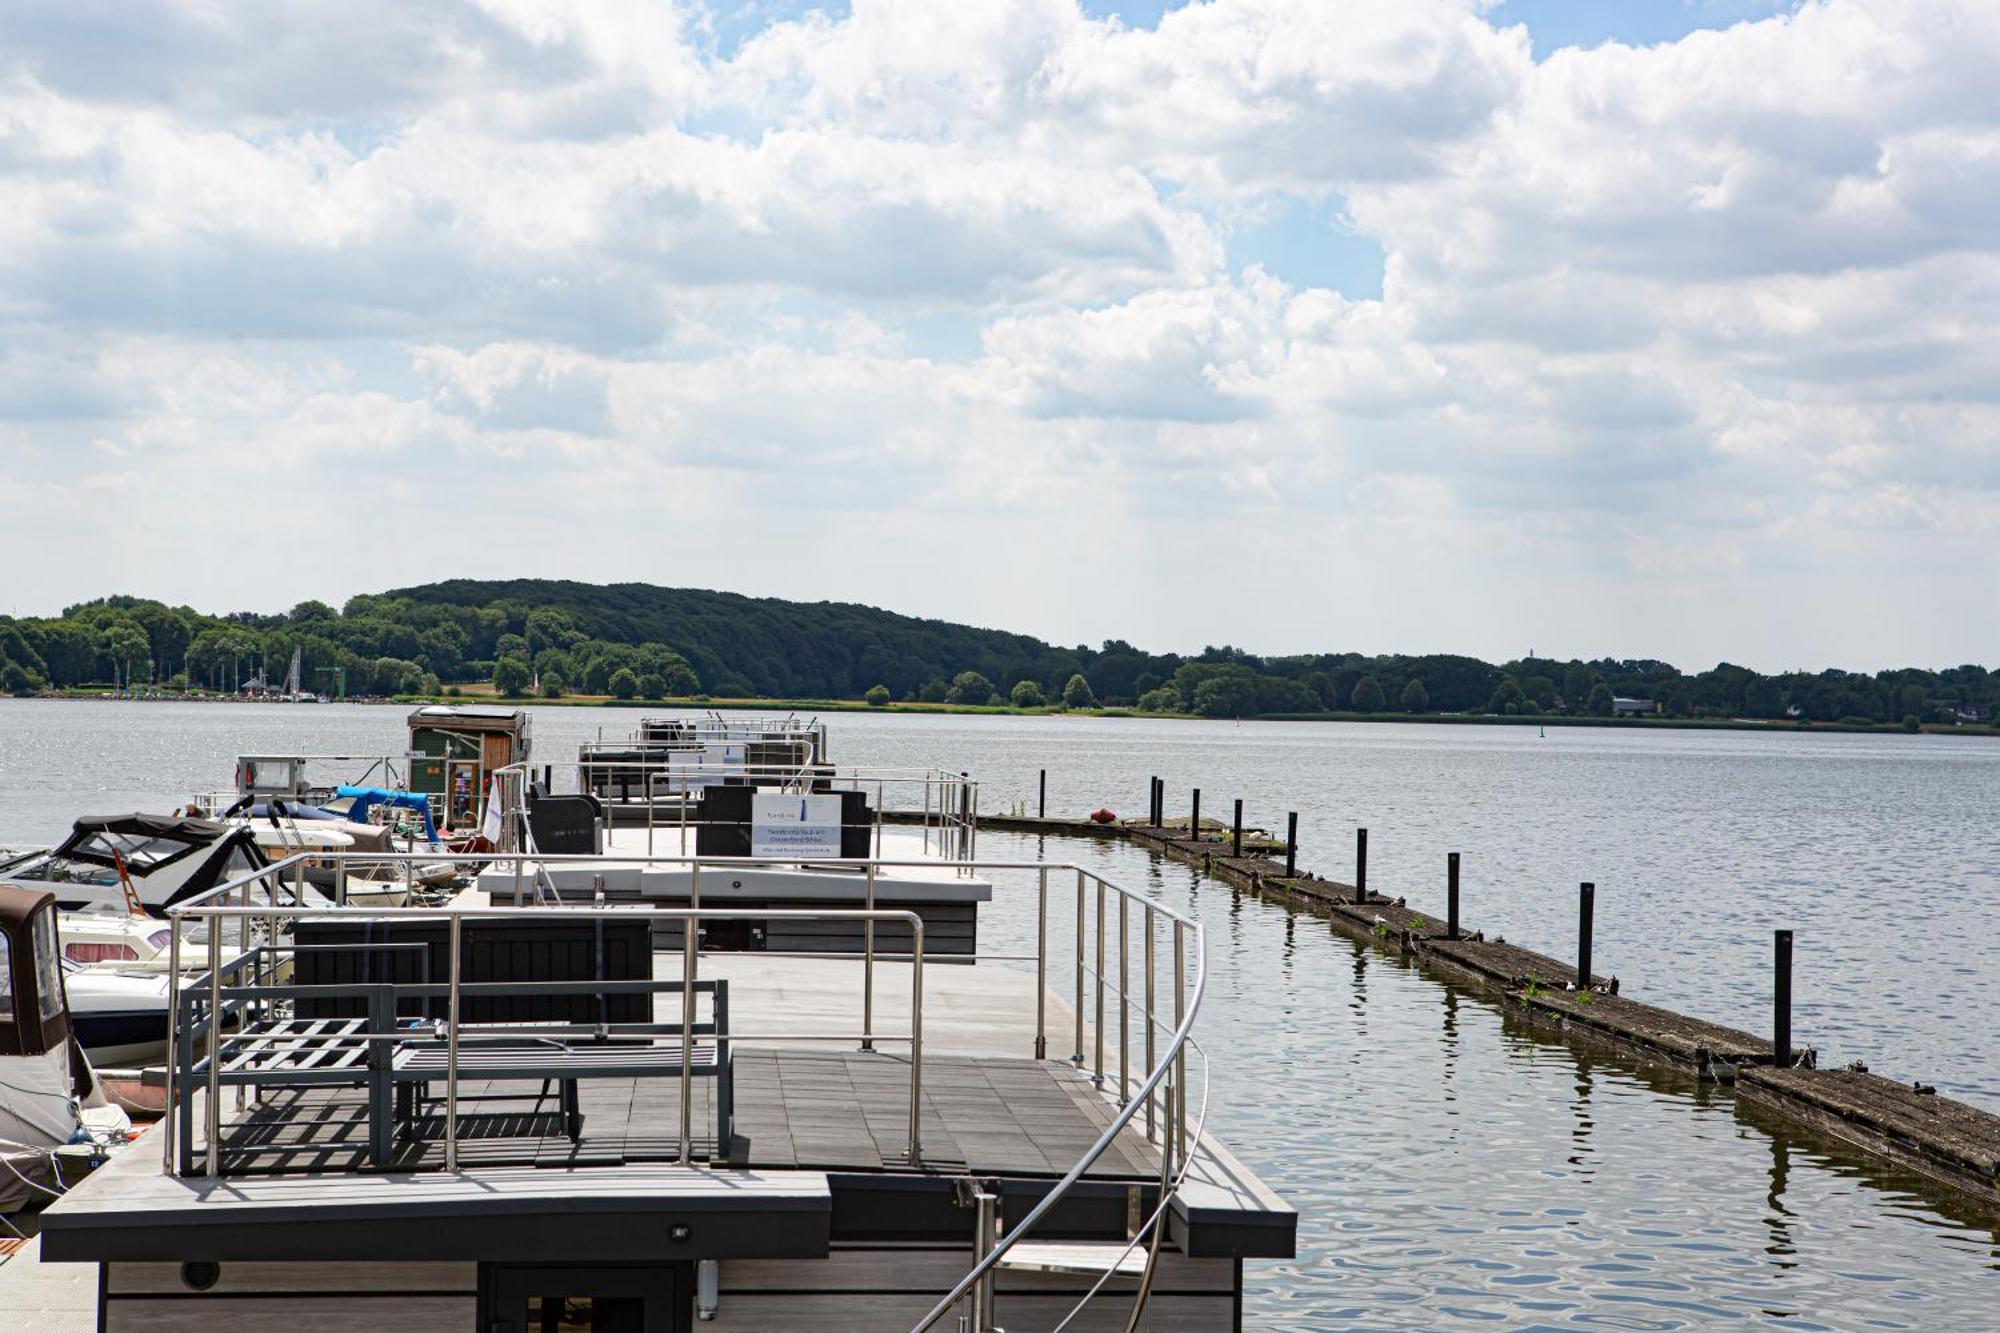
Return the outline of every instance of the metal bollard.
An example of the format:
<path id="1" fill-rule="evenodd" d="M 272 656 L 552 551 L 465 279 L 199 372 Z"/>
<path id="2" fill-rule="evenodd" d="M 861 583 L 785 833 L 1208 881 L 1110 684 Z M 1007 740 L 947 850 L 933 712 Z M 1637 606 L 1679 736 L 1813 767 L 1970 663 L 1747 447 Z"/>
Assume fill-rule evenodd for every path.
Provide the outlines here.
<path id="1" fill-rule="evenodd" d="M 1450 852 L 1447 859 L 1447 939 L 1456 941 L 1459 937 L 1460 924 L 1460 852 Z"/>
<path id="2" fill-rule="evenodd" d="M 1243 802 L 1240 797 L 1234 800 L 1234 809 L 1232 829 L 1232 856 L 1240 858 L 1242 853 L 1243 811 Z"/>
<path id="3" fill-rule="evenodd" d="M 1286 879 L 1296 878 L 1296 861 L 1298 816 L 1296 812 L 1289 812 L 1287 818 L 1286 859 Z"/>

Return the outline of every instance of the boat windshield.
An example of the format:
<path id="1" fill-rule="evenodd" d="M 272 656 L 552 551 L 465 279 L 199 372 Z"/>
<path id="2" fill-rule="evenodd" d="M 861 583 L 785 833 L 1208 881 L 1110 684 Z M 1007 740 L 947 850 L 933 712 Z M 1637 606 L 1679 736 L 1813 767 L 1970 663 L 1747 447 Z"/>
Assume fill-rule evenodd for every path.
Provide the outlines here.
<path id="1" fill-rule="evenodd" d="M 67 849 L 67 855 L 114 864 L 114 857 L 122 860 L 128 871 L 141 875 L 191 850 L 194 843 L 152 834 L 99 830 Z"/>
<path id="2" fill-rule="evenodd" d="M 58 944 L 55 909 L 47 907 L 35 915 L 32 925 L 33 958 L 39 994 L 40 1018 L 46 1021 L 56 1016 L 64 1007 L 64 993 Z"/>

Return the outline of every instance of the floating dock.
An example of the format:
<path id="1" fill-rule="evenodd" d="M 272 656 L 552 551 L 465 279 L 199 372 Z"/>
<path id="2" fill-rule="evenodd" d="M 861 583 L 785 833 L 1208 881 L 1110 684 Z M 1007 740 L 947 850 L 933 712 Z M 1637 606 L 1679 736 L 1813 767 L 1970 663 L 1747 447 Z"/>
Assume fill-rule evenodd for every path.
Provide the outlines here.
<path id="1" fill-rule="evenodd" d="M 1313 912 L 1355 940 L 1404 957 L 1441 979 L 1494 994 L 1513 1014 L 1554 1035 L 1708 1083 L 1731 1084 L 1739 1096 L 1993 1207 L 2000 1207 L 2000 1116 L 1859 1070 L 1818 1070 L 1816 1050 L 1792 1044 L 1783 1067 L 1773 1057 L 1773 1040 L 1633 1000 L 1621 994 L 1620 981 L 1593 971 L 1588 986 L 1578 987 L 1576 966 L 1461 926 L 1454 937 L 1441 916 L 1299 867 L 1283 841 L 1245 828 L 1238 845 L 1235 826 L 1205 819 L 1195 834 L 1185 818 L 1158 824 L 1017 816 L 985 823 L 1024 832 L 1121 838 L 1274 901 Z"/>

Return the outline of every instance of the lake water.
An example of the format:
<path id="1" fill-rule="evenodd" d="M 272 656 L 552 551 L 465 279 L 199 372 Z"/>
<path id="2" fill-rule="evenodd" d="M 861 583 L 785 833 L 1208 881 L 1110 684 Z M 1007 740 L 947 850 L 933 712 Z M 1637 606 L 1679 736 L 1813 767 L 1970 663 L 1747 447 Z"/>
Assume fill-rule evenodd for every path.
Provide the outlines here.
<path id="1" fill-rule="evenodd" d="M 1086 841 L 1045 847 L 1193 910 L 1209 927 L 1210 996 L 1198 1031 L 1213 1062 L 1211 1115 L 1223 1138 L 1301 1209 L 1299 1260 L 1250 1267 L 1246 1324 L 1277 1329 L 1577 1328 L 1987 1328 L 2000 1326 L 2000 1228 L 1945 1195 L 1708 1091 L 1639 1073 L 1534 1036 L 1493 1007 L 1334 934 L 1325 923 L 1244 896 L 1126 845 Z M 1445 852 L 1465 854 L 1465 922 L 1560 957 L 1574 949 L 1576 882 L 1597 883 L 1596 963 L 1636 998 L 1761 1032 L 1768 1019 L 1770 929 L 1798 931 L 1796 1034 L 1834 1064 L 1854 1060 L 2000 1110 L 1999 1044 L 1986 997 L 2000 967 L 1993 805 L 2000 743 L 1967 738 L 1559 729 L 1228 723 L 836 714 L 833 756 L 842 763 L 951 766 L 976 775 L 987 812 L 1035 801 L 1037 769 L 1048 768 L 1050 812 L 1142 811 L 1148 776 L 1165 777 L 1174 814 L 1196 784 L 1211 815 L 1244 797 L 1250 822 L 1282 830 L 1286 810 L 1300 811 L 1303 864 L 1345 878 L 1356 824 L 1370 828 L 1372 887 L 1441 909 Z M 0 840 L 53 840 L 81 811 L 164 807 L 227 782 L 235 755 L 251 751 L 398 753 L 405 733 L 399 708 L 0 702 Z M 559 764 L 583 738 L 626 735 L 638 710 L 537 708 L 537 757 Z M 1003 891 L 986 932 L 1004 948 L 1032 930 L 1032 901 Z M 1037 839 L 987 832 L 982 856 L 1036 855 Z"/>

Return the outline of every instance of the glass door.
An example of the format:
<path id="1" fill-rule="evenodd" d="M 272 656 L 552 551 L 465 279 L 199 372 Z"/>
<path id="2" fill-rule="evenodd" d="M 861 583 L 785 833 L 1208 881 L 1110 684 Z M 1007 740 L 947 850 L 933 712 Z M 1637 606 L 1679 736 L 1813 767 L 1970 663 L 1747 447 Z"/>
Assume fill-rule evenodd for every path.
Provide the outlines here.
<path id="1" fill-rule="evenodd" d="M 488 1314 L 483 1326 L 490 1333 L 686 1333 L 692 1308 L 687 1266 L 496 1265 L 489 1268 L 484 1285 Z"/>

